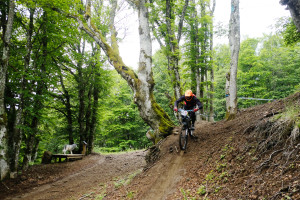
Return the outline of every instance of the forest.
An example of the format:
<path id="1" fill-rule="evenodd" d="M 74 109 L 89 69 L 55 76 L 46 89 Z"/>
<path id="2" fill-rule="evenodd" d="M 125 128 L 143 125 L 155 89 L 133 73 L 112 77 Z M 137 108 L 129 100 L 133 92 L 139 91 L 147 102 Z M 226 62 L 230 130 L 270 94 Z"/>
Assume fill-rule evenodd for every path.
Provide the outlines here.
<path id="1" fill-rule="evenodd" d="M 230 120 L 240 110 L 286 97 L 300 90 L 300 42 L 300 34 L 291 18 L 282 18 L 275 22 L 276 31 L 259 38 L 247 38 L 240 42 L 238 37 L 228 44 L 214 45 L 213 40 L 215 35 L 225 36 L 239 33 L 239 24 L 232 21 L 239 14 L 232 11 L 231 22 L 222 29 L 213 26 L 214 9 L 218 5 L 216 0 L 168 0 L 164 1 L 104 0 L 76 0 L 72 1 L 62 0 L 5 0 L 0 2 L 0 16 L 1 20 L 0 35 L 1 68 L 0 77 L 0 123 L 0 162 L 1 180 L 7 175 L 7 168 L 11 172 L 28 169 L 29 166 L 40 162 L 44 151 L 61 154 L 64 144 L 78 144 L 77 152 L 81 152 L 83 142 L 87 142 L 87 153 L 98 152 L 115 152 L 133 149 L 145 149 L 167 136 L 174 127 L 179 125 L 178 117 L 173 110 L 174 101 L 182 95 L 190 88 L 205 106 L 200 110 L 197 120 L 215 121 Z M 117 15 L 130 10 L 139 16 L 139 29 L 140 57 L 138 69 L 133 69 L 125 64 L 120 56 L 118 44 L 126 37 L 126 15 Z M 236 91 L 229 90 L 228 80 L 235 75 L 230 72 L 236 58 Z M 234 97 L 235 110 L 230 110 L 234 106 L 228 106 L 227 96 Z M 160 49 L 152 54 L 152 40 L 159 44 Z M 231 51 L 234 47 L 238 49 L 238 57 L 233 58 Z"/>

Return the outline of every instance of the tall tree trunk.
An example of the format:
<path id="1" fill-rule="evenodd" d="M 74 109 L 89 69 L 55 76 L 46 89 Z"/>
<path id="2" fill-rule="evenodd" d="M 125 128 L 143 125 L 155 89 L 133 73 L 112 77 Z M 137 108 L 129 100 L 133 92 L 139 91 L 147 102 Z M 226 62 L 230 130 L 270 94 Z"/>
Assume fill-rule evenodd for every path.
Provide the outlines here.
<path id="1" fill-rule="evenodd" d="M 66 118 L 67 118 L 67 129 L 69 144 L 73 144 L 74 143 L 73 132 L 73 120 L 72 113 L 71 102 L 71 98 L 68 91 L 65 87 L 65 86 L 62 75 L 60 75 L 60 83 L 62 88 L 63 94 L 61 98 L 60 98 L 65 107 L 66 112 L 64 113 Z"/>
<path id="2" fill-rule="evenodd" d="M 90 130 L 88 136 L 87 152 L 88 154 L 92 153 L 94 144 L 94 138 L 96 129 L 96 125 L 98 120 L 98 113 L 97 115 L 98 110 L 99 98 L 99 91 L 100 93 L 99 87 L 100 75 L 98 67 L 98 63 L 97 62 L 92 65 L 92 69 L 94 76 L 93 75 L 92 94 L 93 102 L 91 110 Z M 100 54 L 100 49 L 98 49 L 97 44 L 93 45 L 92 46 L 93 56 L 95 56 L 98 54 Z"/>
<path id="3" fill-rule="evenodd" d="M 197 68 L 196 75 L 196 95 L 199 99 L 201 97 L 201 93 L 200 95 L 201 89 L 201 71 L 200 73 L 201 69 L 199 68 Z M 196 119 L 197 121 L 201 120 L 201 115 L 197 114 L 199 115 L 196 114 Z M 199 111 L 201 111 L 202 114 L 203 112 L 203 108 Z"/>
<path id="4" fill-rule="evenodd" d="M 212 20 L 210 24 L 210 66 L 210 96 L 209 94 L 210 102 L 209 117 L 209 121 L 214 122 L 214 107 L 213 103 L 214 95 L 214 71 L 213 50 L 213 20 L 216 3 L 216 0 L 213 0 L 213 5 L 210 13 L 211 19 Z"/>
<path id="5" fill-rule="evenodd" d="M 93 149 L 94 138 L 96 126 L 97 120 L 98 119 L 97 116 L 98 107 L 99 95 L 98 83 L 100 78 L 100 75 L 97 71 L 96 73 L 96 69 L 94 66 L 95 76 L 94 74 L 93 95 L 93 103 L 92 108 L 91 125 L 89 134 L 88 145 L 88 154 L 92 153 Z"/>
<path id="6" fill-rule="evenodd" d="M 161 38 L 156 37 L 157 40 L 161 46 L 166 48 L 165 54 L 167 58 L 168 62 L 168 71 L 172 84 L 174 95 L 172 99 L 173 102 L 175 98 L 177 98 L 181 97 L 182 92 L 180 82 L 179 65 L 180 55 L 179 44 L 181 39 L 182 33 L 183 22 L 185 17 L 187 8 L 189 3 L 189 0 L 185 0 L 185 2 L 182 8 L 182 11 L 180 17 L 179 15 L 178 24 L 177 38 L 176 35 L 175 25 L 176 21 L 175 18 L 174 9 L 175 5 L 174 0 L 166 0 L 165 3 L 166 7 L 165 8 L 165 22 L 167 30 L 166 34 L 165 31 L 160 31 L 163 36 L 165 40 L 165 44 L 159 39 Z M 155 22 L 159 27 L 160 25 L 158 21 L 158 20 L 155 20 Z M 154 2 L 153 0 L 149 1 L 153 4 Z"/>
<path id="7" fill-rule="evenodd" d="M 0 79 L 0 180 L 3 180 L 8 174 L 10 170 L 9 167 L 7 152 L 8 148 L 7 143 L 7 115 L 5 111 L 4 97 L 5 89 L 6 76 L 9 59 L 9 55 L 11 39 L 13 25 L 14 17 L 15 0 L 10 0 L 9 3 L 9 10 L 7 18 L 6 28 L 4 32 L 3 30 L 4 35 L 2 56 L 1 60 Z"/>
<path id="8" fill-rule="evenodd" d="M 190 51 L 189 56 L 190 56 L 191 76 L 191 90 L 195 93 L 198 98 L 200 98 L 200 74 L 199 63 L 200 59 L 199 30 L 199 25 L 198 21 L 199 21 L 195 0 L 192 0 L 191 3 L 192 10 L 190 22 L 191 31 L 190 34 Z M 201 119 L 200 115 L 196 114 L 196 119 L 197 121 Z"/>
<path id="9" fill-rule="evenodd" d="M 231 60 L 229 88 L 229 104 L 226 105 L 227 110 L 226 113 L 226 119 L 229 120 L 234 119 L 236 115 L 237 111 L 237 73 L 238 61 L 240 45 L 240 23 L 239 4 L 239 0 L 231 0 L 231 13 L 229 27 L 229 40 L 231 56 Z"/>
<path id="10" fill-rule="evenodd" d="M 29 23 L 27 31 L 27 35 L 26 54 L 24 60 L 24 71 L 28 70 L 30 66 L 31 55 L 32 51 L 32 38 L 34 25 L 33 22 L 33 18 L 35 10 L 36 9 L 30 8 L 29 13 Z M 24 157 L 22 165 L 22 170 L 27 170 L 28 166 L 29 166 L 29 162 L 31 162 L 31 158 L 34 141 L 33 130 L 29 131 L 27 130 L 26 136 L 25 140 L 26 146 L 24 153 Z M 22 83 L 21 90 L 21 99 L 20 97 L 21 103 L 21 111 L 22 109 L 23 111 L 26 106 L 26 102 L 28 101 L 28 97 L 26 97 L 26 99 L 24 94 L 27 89 L 28 84 L 28 80 L 26 78 L 26 74 L 23 74 L 21 79 Z M 27 112 L 27 116 L 25 115 L 24 114 L 24 119 L 26 118 L 30 119 L 30 116 Z M 26 124 L 31 127 L 32 124 Z M 25 125 L 26 121 L 22 122 L 25 123 L 22 125 Z"/>
<path id="11" fill-rule="evenodd" d="M 79 37 L 79 42 L 75 45 L 74 49 L 79 56 L 76 65 L 77 74 L 73 74 L 74 77 L 77 83 L 78 93 L 78 98 L 79 102 L 78 109 L 78 114 L 77 119 L 79 127 L 79 146 L 78 151 L 81 152 L 83 147 L 83 142 L 86 142 L 87 138 L 87 132 L 85 124 L 86 110 L 86 105 L 87 105 L 85 96 L 86 92 L 87 81 L 84 76 L 83 65 L 84 61 L 83 60 L 85 52 L 85 44 L 86 40 L 81 37 Z"/>
<path id="12" fill-rule="evenodd" d="M 80 140 L 79 143 L 79 151 L 82 151 L 82 145 L 85 140 L 86 142 L 86 129 L 84 124 L 85 110 L 85 86 L 86 86 L 83 79 L 82 67 L 82 63 L 80 61 L 77 65 L 78 73 L 78 92 L 79 106 L 78 115 L 79 133 Z"/>
<path id="13" fill-rule="evenodd" d="M 170 75 L 175 97 L 177 100 L 181 95 L 182 91 L 181 90 L 180 82 L 180 78 L 178 66 L 179 60 L 179 49 L 178 45 L 179 45 L 178 41 L 175 36 L 174 25 L 174 12 L 173 7 L 174 1 L 172 0 L 166 0 L 166 22 L 167 30 L 166 45 L 167 49 L 168 69 L 169 75 Z"/>
<path id="14" fill-rule="evenodd" d="M 10 166 L 10 170 L 12 174 L 16 174 L 17 173 L 19 157 L 20 149 L 22 138 L 22 129 L 17 126 L 24 123 L 21 123 L 22 119 L 22 114 L 15 103 L 14 103 L 10 105 L 11 109 L 7 112 L 8 114 L 8 144 L 10 149 L 8 152 L 9 162 Z M 7 87 L 6 92 L 7 97 L 13 98 L 14 96 L 8 92 L 9 88 L 8 89 Z M 10 176 L 13 177 L 15 176 Z"/>
<path id="15" fill-rule="evenodd" d="M 41 53 L 42 61 L 40 66 L 38 61 L 33 64 L 36 73 L 40 78 L 35 82 L 31 85 L 35 85 L 35 91 L 32 92 L 35 93 L 33 100 L 33 108 L 32 113 L 30 117 L 31 119 L 30 126 L 30 131 L 29 136 L 26 141 L 26 146 L 24 158 L 23 163 L 23 167 L 22 165 L 23 170 L 27 170 L 29 163 L 34 161 L 36 157 L 39 143 L 39 139 L 37 137 L 39 131 L 38 127 L 41 117 L 41 112 L 43 108 L 43 99 L 46 89 L 46 75 L 47 53 L 48 55 L 47 47 L 48 43 L 47 32 L 47 14 L 48 13 L 44 12 L 42 17 L 44 22 L 44 26 L 42 26 L 43 36 L 41 40 Z M 33 24 L 30 24 L 30 28 L 33 32 Z M 31 11 L 31 18 L 33 18 L 34 11 Z M 38 58 L 40 52 L 36 52 Z M 31 23 L 33 23 L 33 19 L 30 19 Z M 31 41 L 29 46 L 33 46 L 32 45 Z M 31 52 L 31 49 L 28 51 Z"/>
<path id="16" fill-rule="evenodd" d="M 137 75 L 133 70 L 126 66 L 120 56 L 116 38 L 116 37 L 113 33 L 111 36 L 112 45 L 110 46 L 102 34 L 92 23 L 90 19 L 89 12 L 86 13 L 85 18 L 87 20 L 87 24 L 78 17 L 72 16 L 74 18 L 78 21 L 80 28 L 93 38 L 102 49 L 107 56 L 110 63 L 116 70 L 127 82 L 133 91 L 134 95 L 134 100 L 138 107 L 142 118 L 156 133 L 156 134 L 164 137 L 170 134 L 174 126 L 173 122 L 160 106 L 156 103 L 153 92 L 154 82 L 151 66 L 152 62 L 152 46 L 148 21 L 148 11 L 145 5 L 145 1 L 142 0 L 136 3 L 139 11 L 139 23 L 140 45 L 140 59 L 138 73 Z"/>
<path id="17" fill-rule="evenodd" d="M 85 128 L 86 134 L 86 139 L 85 141 L 88 145 L 89 148 L 90 140 L 89 142 L 91 131 L 91 125 L 92 111 L 93 113 L 92 108 L 92 95 L 94 87 L 94 84 L 90 81 L 88 94 L 87 95 L 87 103 L 85 116 L 86 126 L 85 124 L 86 130 Z"/>
<path id="18" fill-rule="evenodd" d="M 199 31 L 200 52 L 199 59 L 198 64 L 199 62 L 199 78 L 200 82 L 199 84 L 200 88 L 199 95 L 200 100 L 203 101 L 205 100 L 206 102 L 203 107 L 200 111 L 203 114 L 207 109 L 207 100 L 204 95 L 204 87 L 206 84 L 207 64 L 207 50 L 208 52 L 207 45 L 207 23 L 205 19 L 206 17 L 206 2 L 202 0 L 200 1 L 201 13 L 201 27 Z"/>

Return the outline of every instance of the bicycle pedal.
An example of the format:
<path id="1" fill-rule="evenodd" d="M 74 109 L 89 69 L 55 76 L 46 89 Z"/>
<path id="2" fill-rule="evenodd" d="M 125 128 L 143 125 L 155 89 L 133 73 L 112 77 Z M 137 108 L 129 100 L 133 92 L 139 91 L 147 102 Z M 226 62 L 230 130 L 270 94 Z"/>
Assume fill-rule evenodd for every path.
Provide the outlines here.
<path id="1" fill-rule="evenodd" d="M 193 140 L 197 140 L 199 138 L 197 136 L 193 135 L 191 135 L 191 137 Z"/>

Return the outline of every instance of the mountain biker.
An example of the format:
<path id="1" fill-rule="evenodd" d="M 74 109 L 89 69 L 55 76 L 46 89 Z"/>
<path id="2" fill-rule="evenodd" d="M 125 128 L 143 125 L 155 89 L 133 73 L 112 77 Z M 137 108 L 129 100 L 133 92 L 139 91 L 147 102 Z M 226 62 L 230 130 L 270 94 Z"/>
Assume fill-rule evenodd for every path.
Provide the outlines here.
<path id="1" fill-rule="evenodd" d="M 191 129 L 194 130 L 194 124 L 196 120 L 196 117 L 195 112 L 197 111 L 203 107 L 203 106 L 199 99 L 195 96 L 191 90 L 186 90 L 185 95 L 181 96 L 180 98 L 175 101 L 174 107 L 174 111 L 178 112 L 178 103 L 184 101 L 184 109 L 187 110 L 193 110 L 194 112 L 191 112 L 192 125 Z M 196 105 L 198 105 L 198 108 L 196 108 Z"/>

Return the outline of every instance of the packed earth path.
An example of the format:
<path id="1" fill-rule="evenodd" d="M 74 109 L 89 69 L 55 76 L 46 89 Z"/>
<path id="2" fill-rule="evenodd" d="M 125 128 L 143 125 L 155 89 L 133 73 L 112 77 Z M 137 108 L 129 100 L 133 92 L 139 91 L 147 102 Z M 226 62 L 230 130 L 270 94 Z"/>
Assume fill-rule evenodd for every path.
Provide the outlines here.
<path id="1" fill-rule="evenodd" d="M 60 199 L 83 199 L 88 196 L 89 198 L 95 196 L 95 191 L 104 189 L 102 188 L 107 186 L 107 184 L 111 182 L 116 182 L 124 178 L 128 175 L 135 173 L 142 169 L 145 165 L 145 151 L 141 150 L 127 153 L 113 154 L 106 155 L 94 154 L 85 157 L 81 160 L 70 162 L 54 163 L 45 165 L 33 166 L 26 174 L 22 175 L 14 186 L 11 182 L 4 183 L 6 188 L 11 188 L 11 192 L 0 195 L 0 199 L 26 199 L 30 200 L 41 199 L 51 199 L 55 200 Z"/>

